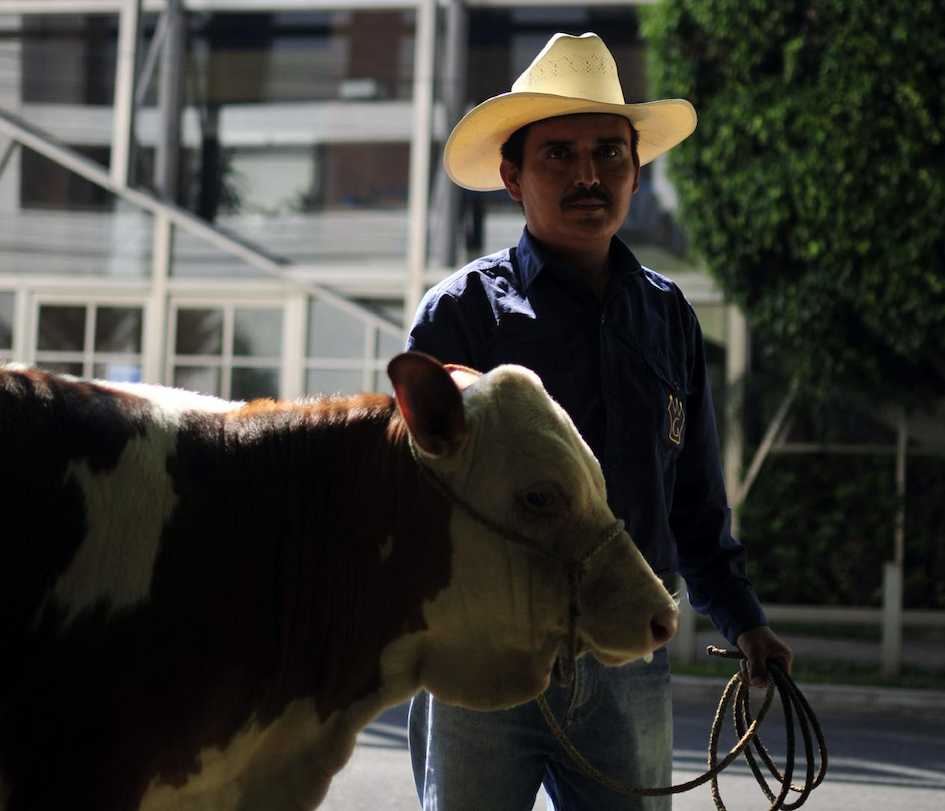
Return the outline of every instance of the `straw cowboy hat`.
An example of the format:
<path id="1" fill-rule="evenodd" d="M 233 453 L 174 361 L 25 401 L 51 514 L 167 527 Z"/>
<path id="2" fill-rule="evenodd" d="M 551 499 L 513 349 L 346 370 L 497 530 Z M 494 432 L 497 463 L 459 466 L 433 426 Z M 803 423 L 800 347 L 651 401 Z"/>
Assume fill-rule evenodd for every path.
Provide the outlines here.
<path id="1" fill-rule="evenodd" d="M 693 105 L 681 98 L 634 104 L 625 104 L 614 58 L 600 38 L 592 33 L 575 36 L 558 33 L 553 36 L 531 64 L 514 83 L 510 92 L 490 98 L 470 111 L 453 129 L 444 149 L 444 165 L 448 175 L 460 186 L 474 191 L 489 191 L 505 188 L 499 172 L 501 146 L 515 131 L 532 122 L 562 115 L 586 113 L 611 113 L 630 119 L 639 134 L 639 156 L 641 166 L 678 144 L 694 131 L 697 119 Z"/>

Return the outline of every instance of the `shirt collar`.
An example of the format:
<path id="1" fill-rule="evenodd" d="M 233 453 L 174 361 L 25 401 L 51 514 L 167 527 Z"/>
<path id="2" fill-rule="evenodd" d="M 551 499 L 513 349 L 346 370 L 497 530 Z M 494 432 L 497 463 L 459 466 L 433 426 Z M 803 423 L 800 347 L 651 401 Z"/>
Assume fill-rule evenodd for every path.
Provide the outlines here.
<path id="1" fill-rule="evenodd" d="M 537 276 L 548 261 L 538 243 L 534 239 L 526 227 L 523 231 L 516 250 L 517 270 L 521 290 L 526 293 Z"/>
<path id="2" fill-rule="evenodd" d="M 562 267 L 535 239 L 525 227 L 517 247 L 516 256 L 517 272 L 522 292 L 527 293 L 530 287 L 541 271 L 547 266 Z M 642 270 L 642 266 L 627 246 L 615 236 L 612 240 L 610 250 L 615 273 L 624 274 Z"/>

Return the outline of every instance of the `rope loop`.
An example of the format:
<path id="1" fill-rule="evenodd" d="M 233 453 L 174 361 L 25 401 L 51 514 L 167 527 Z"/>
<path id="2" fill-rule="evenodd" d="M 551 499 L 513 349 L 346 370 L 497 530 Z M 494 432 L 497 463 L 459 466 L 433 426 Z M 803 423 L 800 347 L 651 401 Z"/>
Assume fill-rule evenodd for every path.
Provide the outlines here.
<path id="1" fill-rule="evenodd" d="M 744 756 L 759 786 L 771 804 L 766 811 L 792 811 L 803 806 L 813 790 L 824 780 L 828 761 L 826 742 L 820 725 L 811 707 L 791 677 L 777 663 L 769 662 L 770 679 L 766 688 L 766 695 L 756 717 L 752 716 L 749 687 L 735 674 L 724 689 L 710 730 L 707 771 L 695 779 L 679 784 L 662 787 L 634 787 L 608 777 L 588 762 L 576 748 L 558 724 L 543 695 L 536 699 L 543 716 L 562 747 L 587 775 L 614 791 L 639 796 L 662 796 L 683 793 L 709 781 L 711 795 L 717 811 L 727 811 L 718 789 L 718 775 L 734 762 L 740 754 Z M 779 695 L 784 713 L 786 741 L 786 761 L 783 774 L 775 765 L 757 733 L 773 702 L 775 692 Z M 719 741 L 725 713 L 731 703 L 735 728 L 739 740 L 722 760 L 718 760 Z M 806 764 L 805 782 L 799 785 L 792 782 L 796 754 L 795 715 L 802 734 Z M 778 793 L 773 792 L 753 753 L 752 747 L 769 772 L 780 785 Z M 709 646 L 707 654 L 727 658 L 744 658 L 738 651 L 728 651 Z M 791 791 L 800 795 L 792 802 L 784 802 Z M 817 740 L 818 753 L 815 757 L 811 730 Z M 819 758 L 819 767 L 815 772 L 815 764 Z"/>

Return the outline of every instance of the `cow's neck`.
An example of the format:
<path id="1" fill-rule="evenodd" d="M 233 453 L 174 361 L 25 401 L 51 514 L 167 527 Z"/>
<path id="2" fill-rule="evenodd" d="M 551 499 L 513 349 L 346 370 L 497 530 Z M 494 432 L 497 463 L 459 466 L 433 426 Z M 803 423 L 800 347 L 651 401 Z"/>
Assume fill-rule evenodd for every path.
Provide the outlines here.
<path id="1" fill-rule="evenodd" d="M 247 539 L 255 571 L 244 570 L 244 598 L 257 603 L 259 616 L 281 618 L 278 627 L 245 627 L 258 636 L 264 657 L 271 661 L 274 691 L 270 698 L 274 717 L 295 698 L 314 696 L 321 719 L 384 690 L 411 690 L 420 685 L 393 685 L 381 676 L 380 662 L 383 651 L 399 639 L 425 630 L 422 606 L 450 583 L 449 507 L 419 476 L 407 443 L 406 430 L 391 397 L 364 397 L 353 400 L 330 400 L 317 405 L 250 412 L 227 423 L 224 444 L 222 510 L 231 525 L 230 537 Z M 278 487 L 272 508 L 260 511 L 258 491 L 269 492 Z"/>

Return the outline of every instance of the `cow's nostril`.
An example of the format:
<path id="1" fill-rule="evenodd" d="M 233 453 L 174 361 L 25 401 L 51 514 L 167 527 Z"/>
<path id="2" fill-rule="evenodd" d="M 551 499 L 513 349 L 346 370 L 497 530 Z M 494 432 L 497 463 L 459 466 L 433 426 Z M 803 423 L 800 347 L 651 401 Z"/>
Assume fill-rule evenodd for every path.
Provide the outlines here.
<path id="1" fill-rule="evenodd" d="M 674 607 L 672 610 L 666 610 L 659 612 L 652 617 L 650 623 L 651 631 L 654 641 L 659 645 L 665 644 L 675 635 L 678 625 L 678 613 Z"/>

